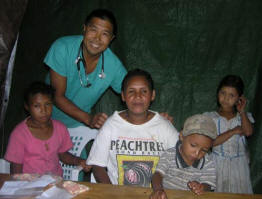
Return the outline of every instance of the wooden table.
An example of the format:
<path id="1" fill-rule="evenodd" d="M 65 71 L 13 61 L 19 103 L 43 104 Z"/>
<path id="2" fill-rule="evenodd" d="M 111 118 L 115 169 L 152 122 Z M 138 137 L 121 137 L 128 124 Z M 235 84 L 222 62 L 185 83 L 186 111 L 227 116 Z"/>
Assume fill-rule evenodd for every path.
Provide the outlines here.
<path id="1" fill-rule="evenodd" d="M 121 186 L 102 184 L 94 184 L 85 182 L 81 182 L 81 184 L 87 185 L 90 189 L 89 191 L 81 194 L 80 194 L 74 198 L 77 199 L 148 199 L 150 194 L 151 194 L 152 189 L 147 188 L 135 187 L 125 186 Z M 174 190 L 166 190 L 167 195 L 169 199 L 262 199 L 262 195 L 258 194 L 248 195 L 250 194 L 235 194 L 217 193 L 209 192 L 204 194 L 200 196 L 198 196 L 194 194 L 190 191 Z"/>
<path id="2" fill-rule="evenodd" d="M 148 199 L 151 193 L 152 189 L 139 187 L 123 186 L 112 185 L 104 184 L 94 184 L 86 182 L 79 182 L 89 187 L 90 190 L 79 195 L 73 198 L 75 199 Z M 167 196 L 168 194 L 168 199 L 262 199 L 262 194 L 255 194 L 251 195 L 247 194 L 239 194 L 217 193 L 209 192 L 199 196 L 198 196 L 189 191 L 175 190 L 166 190 Z M 6 174 L 0 174 L 0 187 L 2 186 L 3 182 L 10 179 L 10 175 Z"/>

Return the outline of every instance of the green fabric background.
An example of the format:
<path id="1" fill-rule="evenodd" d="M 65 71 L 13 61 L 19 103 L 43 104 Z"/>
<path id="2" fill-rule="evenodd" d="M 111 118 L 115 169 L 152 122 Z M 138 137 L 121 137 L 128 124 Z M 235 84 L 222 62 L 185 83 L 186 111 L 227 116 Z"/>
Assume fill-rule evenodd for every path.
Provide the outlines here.
<path id="1" fill-rule="evenodd" d="M 23 109 L 23 89 L 34 80 L 43 80 L 47 71 L 43 63 L 43 59 L 52 42 L 60 36 L 82 33 L 82 24 L 87 14 L 95 8 L 106 8 L 112 10 L 117 18 L 119 31 L 117 37 L 111 47 L 123 62 L 127 69 L 140 68 L 147 70 L 152 74 L 156 87 L 156 99 L 150 109 L 162 112 L 165 111 L 174 117 L 174 125 L 180 131 L 185 118 L 193 114 L 216 110 L 216 88 L 222 77 L 228 74 L 237 74 L 243 78 L 245 85 L 245 95 L 248 99 L 248 111 L 252 112 L 256 121 L 254 134 L 249 140 L 251 163 L 251 170 L 253 186 L 256 193 L 262 193 L 262 162 L 262 148 L 260 144 L 262 140 L 262 108 L 261 104 L 262 96 L 261 92 L 262 88 L 261 64 L 262 46 L 262 1 L 258 0 L 130 0 L 41 0 L 29 0 L 28 5 L 21 28 L 14 71 L 10 100 L 5 121 L 5 131 L 10 133 L 13 127 L 25 117 Z M 97 104 L 93 111 L 102 111 L 112 115 L 114 110 L 120 110 L 124 108 L 119 97 L 109 89 Z"/>

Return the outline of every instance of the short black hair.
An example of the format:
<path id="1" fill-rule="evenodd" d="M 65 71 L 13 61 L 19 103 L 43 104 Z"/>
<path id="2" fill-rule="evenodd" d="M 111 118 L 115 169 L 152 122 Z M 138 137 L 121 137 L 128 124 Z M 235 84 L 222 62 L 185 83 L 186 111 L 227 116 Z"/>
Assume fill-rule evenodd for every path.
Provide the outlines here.
<path id="1" fill-rule="evenodd" d="M 52 86 L 40 81 L 34 81 L 25 89 L 24 96 L 24 103 L 28 105 L 29 105 L 29 98 L 35 95 L 41 93 L 39 94 L 48 95 L 51 99 L 53 102 L 54 98 L 55 91 Z"/>
<path id="2" fill-rule="evenodd" d="M 228 75 L 226 76 L 221 80 L 217 89 L 217 105 L 220 106 L 218 99 L 218 95 L 219 91 L 223 88 L 222 87 L 228 86 L 226 87 L 232 87 L 236 89 L 239 96 L 242 96 L 244 91 L 244 85 L 243 81 L 240 76 L 234 75 Z"/>
<path id="3" fill-rule="evenodd" d="M 139 76 L 146 77 L 144 78 L 148 81 L 149 87 L 151 91 L 154 90 L 154 84 L 153 80 L 151 76 L 147 71 L 139 69 L 140 68 L 135 68 L 137 69 L 130 70 L 126 75 L 122 82 L 122 89 L 121 87 L 122 92 L 124 92 L 127 86 L 128 82 L 132 77 Z"/>
<path id="4" fill-rule="evenodd" d="M 112 25 L 113 27 L 113 33 L 116 38 L 117 32 L 117 24 L 116 19 L 113 13 L 110 11 L 106 9 L 95 9 L 97 10 L 93 10 L 86 18 L 84 24 L 87 26 L 90 22 L 92 19 L 92 18 L 96 17 L 104 20 L 108 20 Z"/>

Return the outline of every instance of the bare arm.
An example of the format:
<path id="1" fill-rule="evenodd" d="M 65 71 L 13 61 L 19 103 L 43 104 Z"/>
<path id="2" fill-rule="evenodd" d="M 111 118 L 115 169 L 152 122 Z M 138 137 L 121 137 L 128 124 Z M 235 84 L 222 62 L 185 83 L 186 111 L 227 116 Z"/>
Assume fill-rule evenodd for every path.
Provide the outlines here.
<path id="1" fill-rule="evenodd" d="M 241 122 L 241 126 L 243 130 L 243 134 L 248 137 L 249 135 L 250 137 L 253 133 L 253 127 L 250 121 L 247 116 L 246 112 L 240 112 Z"/>
<path id="2" fill-rule="evenodd" d="M 213 146 L 216 146 L 224 143 L 225 142 L 234 135 L 237 134 L 248 136 L 252 135 L 253 131 L 253 129 L 252 125 L 247 116 L 245 112 L 241 112 L 243 113 L 240 113 L 241 119 L 241 126 L 238 126 L 234 128 L 223 133 L 217 137 L 213 144 Z"/>
<path id="3" fill-rule="evenodd" d="M 158 172 L 157 171 L 153 174 L 152 179 L 152 183 L 153 191 L 151 195 L 150 194 L 150 199 L 167 199 L 167 196 L 162 185 L 162 181 L 163 179 L 162 175 Z"/>
<path id="4" fill-rule="evenodd" d="M 158 172 L 157 171 L 153 174 L 152 179 L 152 187 L 154 191 L 159 190 L 163 190 L 162 181 L 163 178 L 162 175 Z"/>
<path id="5" fill-rule="evenodd" d="M 84 124 L 89 125 L 91 120 L 90 115 L 80 109 L 66 97 L 65 96 L 67 82 L 67 78 L 60 75 L 54 71 L 55 70 L 50 69 L 50 76 L 51 84 L 55 90 L 55 102 L 58 108 L 59 108 L 64 112 L 70 116 L 81 122 L 86 123 Z"/>
<path id="6" fill-rule="evenodd" d="M 237 111 L 239 112 L 241 119 L 241 125 L 243 132 L 244 135 L 247 136 L 251 136 L 253 133 L 253 127 L 250 121 L 247 116 L 246 111 L 245 113 L 245 109 L 247 102 L 246 98 L 242 95 L 239 99 L 237 106 Z"/>
<path id="7" fill-rule="evenodd" d="M 73 165 L 80 165 L 82 159 L 73 155 L 72 154 L 68 152 L 63 152 L 65 153 L 59 153 L 59 160 L 66 164 Z"/>
<path id="8" fill-rule="evenodd" d="M 234 135 L 237 134 L 242 134 L 243 131 L 241 127 L 239 126 L 236 127 L 225 132 L 218 136 L 215 140 L 213 144 L 213 146 L 216 146 L 224 143 L 225 142 Z"/>
<path id="9" fill-rule="evenodd" d="M 98 165 L 94 165 L 92 166 L 93 170 L 94 176 L 97 182 L 99 183 L 112 184 L 105 168 L 104 167 L 96 166 Z"/>
<path id="10" fill-rule="evenodd" d="M 65 96 L 67 82 L 67 78 L 60 75 L 54 71 L 55 70 L 50 69 L 50 74 L 51 84 L 55 90 L 55 102 L 57 107 L 59 108 L 64 112 L 73 118 L 83 123 L 92 128 L 99 128 L 103 125 L 107 118 L 107 115 L 104 113 L 100 113 L 96 114 L 93 118 L 91 115 L 77 107 L 76 105 Z"/>
<path id="11" fill-rule="evenodd" d="M 11 162 L 10 167 L 10 174 L 15 174 L 24 172 L 23 171 L 23 165 L 21 164 L 19 164 Z"/>
<path id="12" fill-rule="evenodd" d="M 63 152 L 65 153 L 59 153 L 59 160 L 66 164 L 80 166 L 87 172 L 90 171 L 91 167 L 91 166 L 86 165 L 86 160 L 83 159 L 79 157 L 77 157 L 68 152 Z"/>

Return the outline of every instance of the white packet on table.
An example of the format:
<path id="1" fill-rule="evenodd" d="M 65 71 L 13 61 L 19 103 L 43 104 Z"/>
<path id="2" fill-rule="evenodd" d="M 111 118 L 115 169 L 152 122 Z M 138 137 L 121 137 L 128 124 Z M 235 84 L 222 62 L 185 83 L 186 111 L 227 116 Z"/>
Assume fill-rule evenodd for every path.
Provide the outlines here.
<path id="1" fill-rule="evenodd" d="M 59 199 L 70 199 L 74 197 L 74 196 L 68 193 L 65 189 L 59 188 L 56 186 L 54 186 L 50 188 L 44 192 L 39 196 L 36 197 L 36 199 L 48 199 L 52 198 Z"/>

